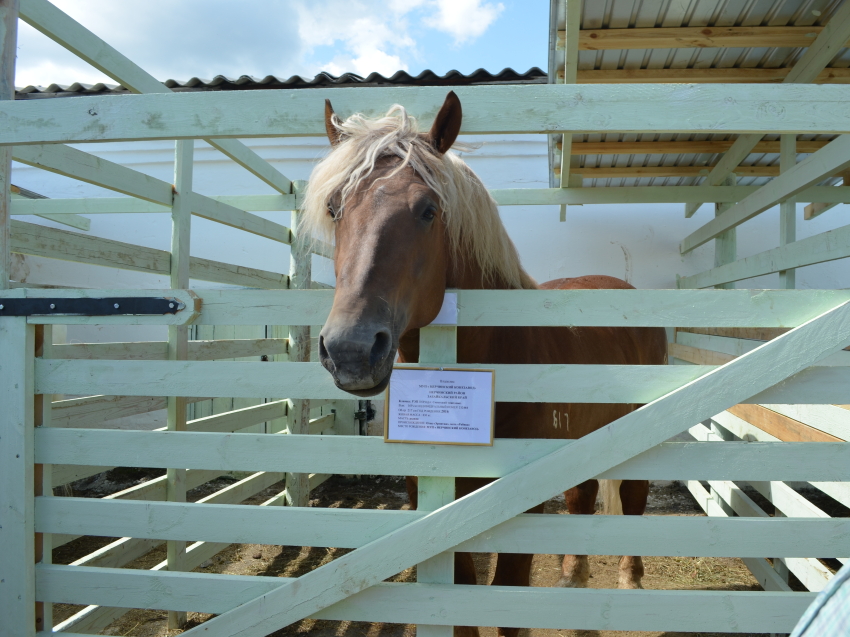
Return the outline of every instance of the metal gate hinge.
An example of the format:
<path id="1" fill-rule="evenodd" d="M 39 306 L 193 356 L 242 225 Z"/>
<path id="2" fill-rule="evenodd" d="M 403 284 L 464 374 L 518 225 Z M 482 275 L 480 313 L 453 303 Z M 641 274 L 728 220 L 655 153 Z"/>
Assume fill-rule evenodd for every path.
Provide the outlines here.
<path id="1" fill-rule="evenodd" d="M 110 298 L 0 298 L 0 317 L 5 316 L 79 316 L 158 315 L 175 314 L 185 308 L 185 304 L 175 298 L 157 297 L 114 297 Z"/>

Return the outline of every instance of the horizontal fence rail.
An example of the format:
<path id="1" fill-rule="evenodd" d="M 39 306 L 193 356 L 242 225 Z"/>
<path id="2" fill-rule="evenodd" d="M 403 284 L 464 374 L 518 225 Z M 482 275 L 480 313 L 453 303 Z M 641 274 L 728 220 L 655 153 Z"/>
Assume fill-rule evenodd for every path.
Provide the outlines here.
<path id="1" fill-rule="evenodd" d="M 497 439 L 492 448 L 449 446 L 439 450 L 436 445 L 386 445 L 380 437 L 315 436 L 217 433 L 213 432 L 147 432 L 87 429 L 47 429 L 35 431 L 35 463 L 125 466 L 159 468 L 215 469 L 229 471 L 276 471 L 392 475 L 503 477 L 535 460 L 576 443 L 569 440 L 518 439 Z M 702 443 L 663 443 L 604 473 L 600 477 L 614 479 L 716 479 L 773 479 L 839 481 L 850 480 L 850 465 L 846 464 L 847 443 L 748 443 L 721 445 Z"/>
<path id="2" fill-rule="evenodd" d="M 647 516 L 535 515 L 525 514 L 504 523 L 456 547 L 457 551 L 555 554 L 746 557 L 814 557 L 839 554 L 850 549 L 850 519 L 808 519 L 722 518 Z M 240 505 L 157 502 L 112 501 L 84 498 L 36 498 L 36 532 L 181 540 L 299 546 L 357 548 L 428 514 L 424 511 L 395 511 L 362 509 L 270 508 Z"/>
<path id="3" fill-rule="evenodd" d="M 86 395 L 97 392 L 130 396 L 195 396 L 203 394 L 221 397 L 254 398 L 286 395 L 292 398 L 343 399 L 350 396 L 335 386 L 330 374 L 318 363 L 219 362 L 213 361 L 121 361 L 48 360 L 38 359 L 36 363 L 36 388 L 39 393 L 62 393 Z M 495 369 L 495 400 L 503 402 L 614 403 L 640 404 L 649 402 L 681 387 L 716 368 L 702 365 L 647 366 L 625 365 L 484 365 L 464 364 L 469 368 Z M 750 397 L 742 402 L 764 403 L 841 404 L 847 400 L 847 388 L 850 383 L 850 367 L 826 366 L 807 369 L 765 391 Z"/>
<path id="4" fill-rule="evenodd" d="M 850 87 L 838 85 L 802 85 L 788 84 L 760 86 L 757 92 L 745 85 L 699 84 L 591 85 L 548 84 L 550 85 L 453 87 L 465 107 L 461 134 L 596 132 L 638 132 L 833 133 L 850 131 L 850 122 L 844 108 L 850 96 Z M 425 122 L 432 121 L 446 97 L 446 87 L 371 87 L 368 100 L 358 91 L 332 88 L 290 92 L 284 101 L 270 91 L 235 91 L 80 97 L 70 100 L 9 101 L 0 104 L 0 145 L 167 139 L 325 136 L 323 102 L 330 99 L 341 118 L 360 111 L 368 116 L 383 115 L 392 104 L 404 104 L 410 113 Z"/>

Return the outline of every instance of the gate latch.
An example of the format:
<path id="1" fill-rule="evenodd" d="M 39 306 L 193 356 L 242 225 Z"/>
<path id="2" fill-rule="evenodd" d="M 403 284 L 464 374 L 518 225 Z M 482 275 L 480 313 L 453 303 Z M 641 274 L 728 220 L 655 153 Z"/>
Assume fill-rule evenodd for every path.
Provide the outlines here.
<path id="1" fill-rule="evenodd" d="M 0 298 L 0 317 L 5 316 L 107 316 L 130 315 L 148 316 L 174 314 L 186 308 L 185 304 L 176 298 L 156 297 L 114 297 L 110 298 Z"/>

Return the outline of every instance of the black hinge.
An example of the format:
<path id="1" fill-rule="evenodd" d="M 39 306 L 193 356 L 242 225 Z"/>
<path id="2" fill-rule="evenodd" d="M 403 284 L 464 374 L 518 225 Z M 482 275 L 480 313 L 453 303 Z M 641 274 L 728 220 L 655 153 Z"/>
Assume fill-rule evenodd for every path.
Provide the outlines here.
<path id="1" fill-rule="evenodd" d="M 185 309 L 185 304 L 175 298 L 155 297 L 116 297 L 112 298 L 0 298 L 0 316 L 48 316 L 52 315 L 75 316 L 157 315 L 175 314 L 179 311 Z"/>

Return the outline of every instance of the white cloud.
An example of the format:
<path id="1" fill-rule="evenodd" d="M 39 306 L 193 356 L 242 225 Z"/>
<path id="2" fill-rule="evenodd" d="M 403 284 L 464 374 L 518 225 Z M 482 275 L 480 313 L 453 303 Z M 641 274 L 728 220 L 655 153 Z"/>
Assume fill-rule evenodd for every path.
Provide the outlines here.
<path id="1" fill-rule="evenodd" d="M 436 15 L 426 18 L 426 23 L 434 28 L 454 36 L 456 46 L 481 36 L 498 17 L 505 7 L 502 3 L 489 3 L 478 0 L 436 0 L 437 10 Z"/>
<path id="2" fill-rule="evenodd" d="M 53 0 L 56 5 L 154 76 L 159 79 L 246 75 L 311 76 L 323 70 L 337 75 L 349 71 L 365 76 L 374 71 L 387 75 L 409 68 L 412 61 L 426 59 L 425 43 L 436 31 L 450 35 L 459 46 L 481 36 L 504 9 L 502 4 L 477 0 L 246 0 L 235 5 L 231 0 L 149 0 L 131 3 L 112 0 Z M 112 80 L 27 25 L 20 23 L 16 86 L 36 85 L 108 82 Z"/>

